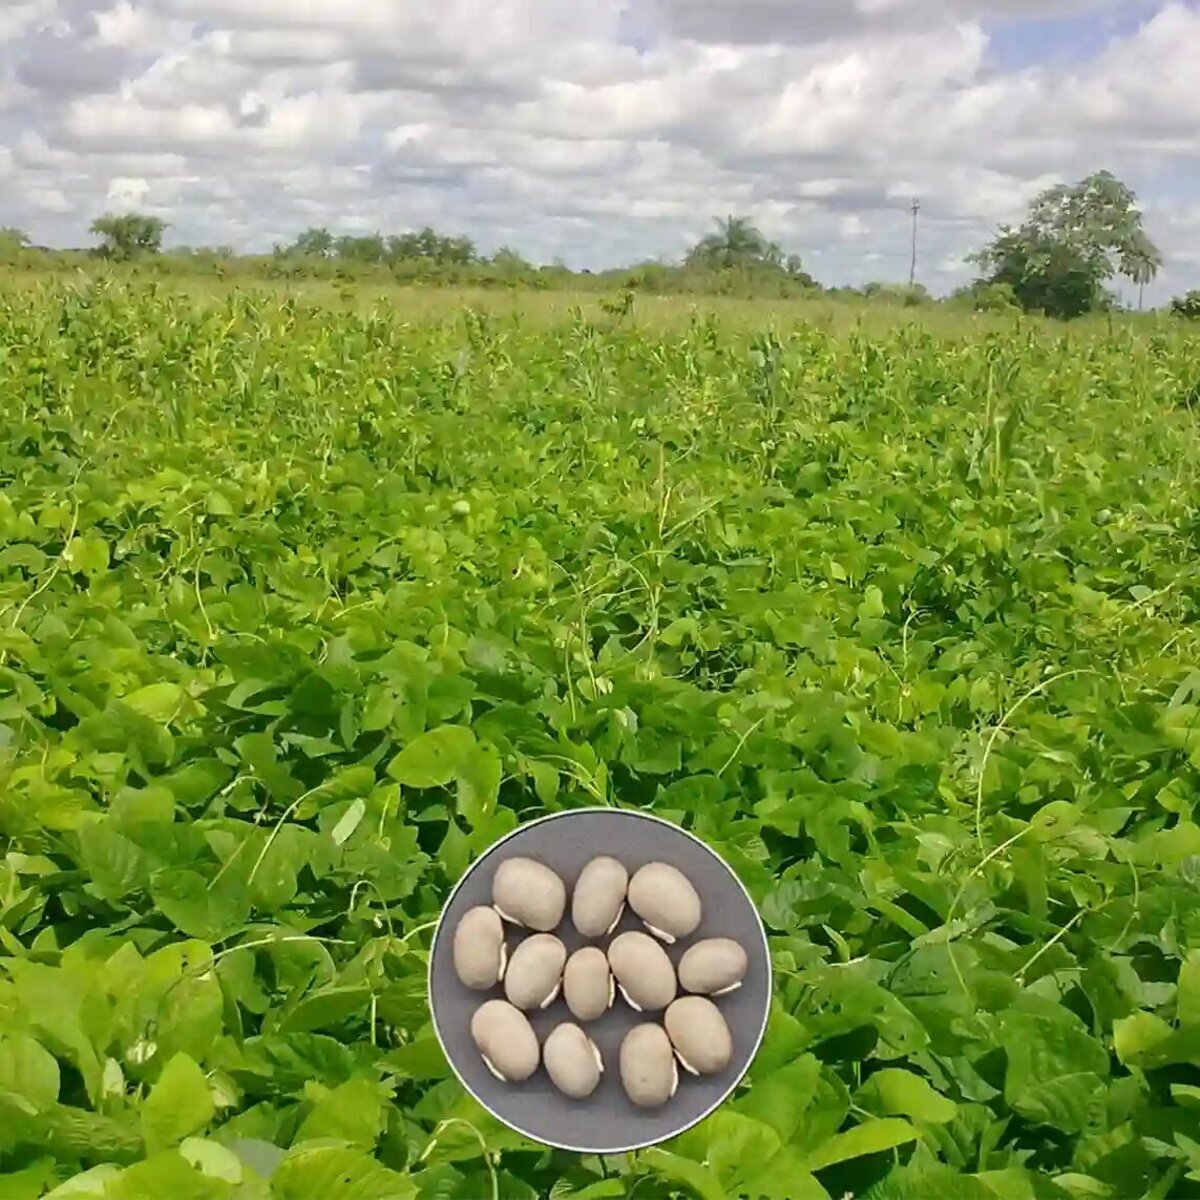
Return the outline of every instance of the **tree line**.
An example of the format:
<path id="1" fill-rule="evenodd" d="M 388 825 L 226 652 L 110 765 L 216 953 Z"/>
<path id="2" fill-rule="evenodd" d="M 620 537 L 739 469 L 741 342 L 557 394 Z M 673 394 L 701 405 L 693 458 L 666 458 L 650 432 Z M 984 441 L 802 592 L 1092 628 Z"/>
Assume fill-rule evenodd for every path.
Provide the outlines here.
<path id="1" fill-rule="evenodd" d="M 747 217 L 731 215 L 718 220 L 713 231 L 695 243 L 678 264 L 646 263 L 615 271 L 574 273 L 561 264 L 536 266 L 508 246 L 483 255 L 469 237 L 444 235 L 430 228 L 387 236 L 381 233 L 339 235 L 324 227 L 308 228 L 286 245 L 275 245 L 269 255 L 238 255 L 228 248 L 170 252 L 185 268 L 206 266 L 217 274 L 248 272 L 276 277 L 327 277 L 351 279 L 382 272 L 402 281 L 545 287 L 595 285 L 647 291 L 790 296 L 816 292 L 887 299 L 911 305 L 933 301 L 921 285 L 870 283 L 861 288 L 821 288 L 798 257 L 764 235 Z M 1139 297 L 1161 268 L 1163 257 L 1146 232 L 1135 193 L 1109 171 L 1098 171 L 1075 183 L 1050 187 L 1034 198 L 1021 225 L 1001 225 L 990 241 L 967 258 L 978 269 L 975 279 L 948 299 L 982 310 L 1016 310 L 1067 319 L 1118 306 L 1111 284 L 1120 276 L 1138 287 Z M 109 213 L 93 222 L 91 232 L 99 241 L 90 253 L 111 261 L 136 262 L 161 257 L 168 224 L 154 215 Z M 22 231 L 0 228 L 0 260 L 34 253 Z M 1200 317 L 1200 291 L 1175 299 L 1171 310 L 1184 317 Z"/>

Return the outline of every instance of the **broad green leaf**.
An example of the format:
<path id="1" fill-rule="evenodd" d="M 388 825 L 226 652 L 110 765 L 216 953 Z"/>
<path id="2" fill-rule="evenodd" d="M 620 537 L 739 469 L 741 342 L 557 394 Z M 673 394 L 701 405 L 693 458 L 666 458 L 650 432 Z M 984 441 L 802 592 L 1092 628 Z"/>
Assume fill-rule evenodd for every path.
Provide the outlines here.
<path id="1" fill-rule="evenodd" d="M 139 1037 L 150 1031 L 160 1057 L 156 1066 L 170 1059 L 177 1052 L 184 1052 L 199 1061 L 209 1054 L 222 1029 L 222 994 L 220 982 L 209 969 L 213 961 L 211 951 L 202 943 L 175 943 L 163 946 L 120 982 L 114 981 L 113 986 L 121 989 L 121 999 L 113 1016 Z M 115 977 L 115 956 L 107 964 Z"/>
<path id="2" fill-rule="evenodd" d="M 1077 1172 L 1064 1172 L 1055 1177 L 1054 1183 L 1069 1196 L 1082 1200 L 1090 1200 L 1095 1197 L 1099 1200 L 1118 1200 L 1113 1189 L 1102 1181 L 1091 1176 Z"/>
<path id="3" fill-rule="evenodd" d="M 415 1037 L 412 1042 L 388 1053 L 382 1061 L 389 1071 L 408 1078 L 429 1080 L 445 1078 L 449 1070 L 446 1058 L 439 1042 L 429 1028 Z"/>
<path id="4" fill-rule="evenodd" d="M 95 535 L 72 538 L 63 553 L 63 558 L 72 570 L 91 576 L 99 575 L 107 569 L 109 562 L 109 546 L 103 538 Z"/>
<path id="5" fill-rule="evenodd" d="M 1176 1029 L 1154 1014 L 1140 1012 L 1114 1022 L 1113 1033 L 1115 1047 L 1121 1060 L 1131 1066 L 1152 1069 L 1179 1064 L 1192 1064 L 1200 1060 L 1200 1025 L 1189 1025 Z"/>
<path id="6" fill-rule="evenodd" d="M 477 827 L 489 817 L 494 810 L 497 802 L 503 771 L 499 752 L 491 745 L 485 743 L 477 745 L 462 758 L 456 771 L 457 785 L 457 808 L 459 814 L 471 828 Z"/>
<path id="7" fill-rule="evenodd" d="M 60 1086 L 60 1071 L 56 1059 L 34 1038 L 21 1034 L 0 1034 L 0 1113 L 6 1105 L 14 1105 L 26 1115 L 34 1116 L 50 1107 L 58 1101 Z"/>
<path id="8" fill-rule="evenodd" d="M 177 684 L 169 682 L 160 682 L 148 685 L 123 697 L 123 702 L 135 711 L 158 722 L 166 724 L 176 716 L 186 696 L 184 689 Z"/>
<path id="9" fill-rule="evenodd" d="M 201 804 L 227 784 L 233 776 L 233 771 L 228 765 L 215 758 L 203 758 L 188 763 L 162 778 L 162 783 L 182 806 L 193 806 Z"/>
<path id="10" fill-rule="evenodd" d="M 659 1148 L 653 1148 L 642 1154 L 642 1162 L 653 1171 L 667 1179 L 683 1183 L 701 1200 L 728 1200 L 728 1195 L 716 1173 L 700 1163 Z"/>
<path id="11" fill-rule="evenodd" d="M 89 824 L 82 829 L 79 836 L 79 862 L 88 873 L 100 896 L 111 903 L 119 902 L 130 893 L 146 886 L 150 872 L 150 859 L 138 844 L 118 831 L 110 820 L 101 820 Z"/>
<path id="12" fill-rule="evenodd" d="M 291 904 L 296 897 L 299 871 L 318 860 L 321 852 L 315 833 L 305 827 L 289 824 L 269 833 L 263 830 L 261 842 L 247 837 L 243 844 L 242 854 L 249 854 L 254 846 L 261 844 L 261 848 L 252 857 L 252 877 L 249 881 L 250 895 L 256 912 L 260 915 L 272 913 Z"/>
<path id="13" fill-rule="evenodd" d="M 936 1092 L 926 1079 L 911 1072 L 891 1067 L 874 1073 L 856 1095 L 856 1102 L 871 1111 L 884 1115 L 905 1116 L 917 1121 L 943 1123 L 953 1120 L 959 1110 L 954 1102 Z"/>
<path id="14" fill-rule="evenodd" d="M 791 1145 L 803 1154 L 807 1154 L 815 1150 L 836 1134 L 844 1123 L 850 1111 L 851 1101 L 849 1093 L 845 1085 L 837 1075 L 823 1070 L 818 1079 L 815 1095 L 805 1111 L 792 1136 Z"/>
<path id="15" fill-rule="evenodd" d="M 746 1162 L 732 1184 L 732 1194 L 747 1200 L 830 1200 L 830 1194 L 813 1175 L 805 1169 L 804 1156 L 791 1146 L 785 1146 L 765 1162 Z"/>
<path id="16" fill-rule="evenodd" d="M 1042 1175 L 1017 1167 L 981 1172 L 973 1178 L 984 1189 L 980 1194 L 981 1200 L 993 1196 L 998 1200 L 1068 1200 L 1070 1193 Z M 947 1181 L 947 1188 L 961 1187 L 964 1181 Z M 952 1191 L 946 1200 L 957 1200 L 958 1193 Z"/>
<path id="17" fill-rule="evenodd" d="M 1156 1054 L 1172 1037 L 1173 1029 L 1167 1022 L 1149 1012 L 1138 1012 L 1127 1018 L 1116 1020 L 1113 1027 L 1114 1048 L 1121 1061 L 1127 1065 L 1142 1066 L 1153 1062 Z"/>
<path id="18" fill-rule="evenodd" d="M 47 1193 L 43 1200 L 90 1200 L 107 1196 L 107 1186 L 121 1176 L 121 1168 L 110 1163 L 103 1163 L 73 1176 Z M 25 1196 L 18 1200 L 26 1200 Z"/>
<path id="19" fill-rule="evenodd" d="M 807 1155 L 806 1166 L 809 1171 L 816 1172 L 836 1164 L 894 1148 L 915 1140 L 919 1137 L 918 1131 L 907 1121 L 896 1118 L 883 1118 L 858 1125 L 844 1132 L 836 1134 Z"/>
<path id="20" fill-rule="evenodd" d="M 169 825 L 175 819 L 177 799 L 170 788 L 157 784 L 143 789 L 125 788 L 115 796 L 109 808 L 108 819 L 112 825 L 130 836 L 139 838 L 139 845 L 149 848 L 152 831 L 148 830 L 146 826 Z M 163 845 L 165 850 L 167 844 L 164 839 Z"/>
<path id="21" fill-rule="evenodd" d="M 107 1185 L 104 1195 L 107 1200 L 164 1200 L 169 1197 L 173 1200 L 234 1200 L 234 1186 L 225 1180 L 208 1176 L 191 1164 L 178 1152 L 171 1151 L 154 1154 L 146 1160 L 128 1167 L 115 1179 Z"/>
<path id="22" fill-rule="evenodd" d="M 246 1173 L 241 1159 L 231 1150 L 214 1141 L 190 1136 L 181 1142 L 178 1152 L 187 1162 L 206 1176 L 233 1184 L 241 1183 Z"/>
<path id="23" fill-rule="evenodd" d="M 173 1057 L 166 1065 L 141 1107 L 141 1124 L 147 1147 L 151 1152 L 175 1146 L 186 1137 L 204 1128 L 215 1115 L 215 1107 L 205 1074 L 193 1059 L 182 1053 Z"/>
<path id="24" fill-rule="evenodd" d="M 279 1028 L 286 1032 L 301 1032 L 333 1028 L 350 1016 L 365 1016 L 369 1009 L 372 993 L 371 987 L 364 984 L 348 984 L 319 989 L 304 996 L 280 1016 Z"/>
<path id="25" fill-rule="evenodd" d="M 1079 822 L 1083 815 L 1076 806 L 1066 801 L 1054 801 L 1039 809 L 1031 818 L 1029 827 L 1034 841 L 1045 842 L 1061 838 L 1070 832 Z"/>
<path id="26" fill-rule="evenodd" d="M 231 871 L 211 880 L 192 870 L 171 869 L 156 872 L 150 883 L 151 894 L 156 906 L 175 927 L 187 936 L 210 942 L 220 941 L 235 935 L 242 927 L 250 915 L 250 892 L 240 871 Z"/>
<path id="27" fill-rule="evenodd" d="M 376 784 L 375 771 L 371 767 L 353 766 L 341 770 L 306 795 L 304 805 L 310 805 L 313 811 L 339 803 L 364 799 L 369 796 Z M 298 812 L 305 811 L 303 804 Z"/>
<path id="28" fill-rule="evenodd" d="M 606 1179 L 578 1186 L 565 1180 L 560 1180 L 555 1183 L 549 1194 L 549 1200 L 617 1200 L 627 1195 L 626 1183 L 619 1179 Z"/>
<path id="29" fill-rule="evenodd" d="M 436 859 L 441 865 L 448 878 L 457 879 L 464 873 L 471 860 L 471 840 L 454 820 L 447 822 L 446 833 L 438 849 Z"/>
<path id="30" fill-rule="evenodd" d="M 1095 1109 L 1103 1106 L 1103 1082 L 1110 1070 L 1109 1052 L 1089 1034 L 1076 1014 L 1056 1004 L 1025 995 L 1019 1006 L 1008 1009 L 1001 1016 L 1001 1040 L 1006 1053 L 1005 1095 L 1016 1111 L 1029 1120 L 1046 1124 L 1068 1133 L 1077 1133 L 1092 1122 Z"/>
<path id="31" fill-rule="evenodd" d="M 455 725 L 444 725 L 420 735 L 403 748 L 392 760 L 388 767 L 388 774 L 402 785 L 415 788 L 429 788 L 449 784 L 476 748 L 475 736 L 468 727 Z"/>
<path id="32" fill-rule="evenodd" d="M 1002 1200 L 1039 1200 L 1043 1197 L 1066 1197 L 1059 1189 L 1047 1190 L 1038 1186 L 1025 1172 L 993 1173 L 1001 1176 L 1001 1182 L 994 1186 L 984 1182 L 982 1176 L 969 1176 L 940 1164 L 914 1161 L 889 1172 L 886 1177 L 865 1193 L 866 1200 Z"/>
<path id="33" fill-rule="evenodd" d="M 736 1110 L 772 1127 L 783 1142 L 790 1141 L 816 1095 L 821 1066 L 820 1061 L 810 1055 L 804 1055 L 793 1062 L 777 1067 L 768 1074 L 756 1081 L 736 1103 Z"/>
<path id="34" fill-rule="evenodd" d="M 290 1151 L 279 1165 L 271 1179 L 271 1195 L 274 1200 L 349 1200 L 414 1200 L 418 1193 L 417 1184 L 408 1176 L 385 1168 L 363 1151 L 347 1147 L 312 1145 L 298 1145 Z"/>
<path id="35" fill-rule="evenodd" d="M 377 1082 L 359 1076 L 327 1092 L 314 1106 L 302 1123 L 296 1135 L 296 1141 L 301 1142 L 330 1138 L 367 1149 L 373 1147 L 382 1132 L 384 1121 L 383 1108 L 387 1093 Z"/>
<path id="36" fill-rule="evenodd" d="M 97 1048 L 98 1041 L 106 1040 L 106 1025 L 111 1016 L 107 1000 L 101 993 L 95 972 L 79 965 L 52 967 L 44 964 L 21 960 L 7 962 L 6 967 L 14 985 L 15 999 L 30 1026 L 43 1036 L 40 1040 L 59 1057 L 74 1064 L 83 1077 L 90 1097 L 98 1098 L 102 1091 L 103 1062 Z"/>
<path id="37" fill-rule="evenodd" d="M 7 1173 L 0 1173 L 0 1200 L 23 1200 L 42 1195 L 57 1177 L 54 1160 L 48 1159 L 41 1159 L 20 1170 Z"/>
<path id="38" fill-rule="evenodd" d="M 527 769 L 534 782 L 535 793 L 541 804 L 550 809 L 554 804 L 558 793 L 560 779 L 560 772 L 554 765 L 536 760 L 532 760 L 527 763 Z"/>
<path id="39" fill-rule="evenodd" d="M 705 1158 L 721 1180 L 727 1185 L 743 1177 L 749 1167 L 755 1168 L 776 1156 L 782 1144 L 779 1135 L 768 1125 L 742 1113 L 720 1109 L 696 1129 L 707 1141 Z"/>

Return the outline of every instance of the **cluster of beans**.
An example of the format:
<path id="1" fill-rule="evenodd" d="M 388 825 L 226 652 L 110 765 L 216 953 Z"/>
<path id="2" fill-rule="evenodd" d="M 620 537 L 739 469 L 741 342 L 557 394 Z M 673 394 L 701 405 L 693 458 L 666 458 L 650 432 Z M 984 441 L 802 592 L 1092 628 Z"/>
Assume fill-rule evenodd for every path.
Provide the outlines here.
<path id="1" fill-rule="evenodd" d="M 649 932 L 630 931 L 618 934 L 605 949 L 590 944 L 570 955 L 553 932 L 565 916 L 567 887 L 554 871 L 532 858 L 513 857 L 500 864 L 493 879 L 492 906 L 475 906 L 463 916 L 454 934 L 453 955 L 457 978 L 468 988 L 485 991 L 503 984 L 506 999 L 487 999 L 472 1017 L 470 1032 L 487 1068 L 503 1082 L 523 1082 L 543 1063 L 553 1084 L 567 1096 L 581 1100 L 595 1091 L 605 1067 L 599 1049 L 581 1026 L 604 1016 L 619 995 L 635 1012 L 663 1012 L 662 1023 L 640 1023 L 626 1034 L 619 1051 L 620 1078 L 629 1099 L 642 1108 L 658 1108 L 674 1096 L 678 1085 L 677 1063 L 696 1076 L 723 1071 L 732 1057 L 732 1036 L 713 999 L 740 987 L 748 966 L 745 948 L 730 938 L 711 938 L 694 943 L 681 958 L 678 973 L 661 944 L 688 937 L 701 926 L 702 900 L 688 879 L 674 867 L 656 861 L 632 874 L 614 857 L 592 858 L 578 877 L 571 900 L 571 920 L 579 934 L 591 940 L 610 937 L 628 904 Z M 548 1008 L 561 994 L 575 1022 L 561 1022 L 541 1045 L 525 1013 Z M 503 922 L 531 931 L 508 955 Z"/>

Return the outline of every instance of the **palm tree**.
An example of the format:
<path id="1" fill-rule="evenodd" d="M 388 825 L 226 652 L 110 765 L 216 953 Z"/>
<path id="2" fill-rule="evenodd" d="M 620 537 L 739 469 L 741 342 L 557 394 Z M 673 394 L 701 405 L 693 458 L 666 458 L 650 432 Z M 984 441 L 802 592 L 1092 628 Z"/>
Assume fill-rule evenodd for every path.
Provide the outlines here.
<path id="1" fill-rule="evenodd" d="M 1139 286 L 1138 309 L 1142 310 L 1145 285 L 1155 278 L 1162 263 L 1162 255 L 1149 239 L 1142 235 L 1134 238 L 1122 257 L 1122 273 Z"/>
<path id="2" fill-rule="evenodd" d="M 765 237 L 747 218 L 730 215 L 717 221 L 717 230 L 701 239 L 687 254 L 686 265 L 710 268 L 721 268 L 751 265 L 779 265 L 783 256 L 779 246 Z"/>

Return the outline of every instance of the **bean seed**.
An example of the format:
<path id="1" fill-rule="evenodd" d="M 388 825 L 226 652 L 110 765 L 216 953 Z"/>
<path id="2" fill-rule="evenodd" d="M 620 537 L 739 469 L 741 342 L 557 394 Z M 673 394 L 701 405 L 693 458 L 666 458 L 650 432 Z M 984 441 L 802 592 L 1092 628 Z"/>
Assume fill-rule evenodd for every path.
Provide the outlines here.
<path id="1" fill-rule="evenodd" d="M 482 905 L 471 908 L 460 921 L 454 933 L 453 956 L 455 970 L 463 985 L 476 990 L 486 990 L 495 986 L 503 976 L 505 964 L 505 946 L 502 922 L 494 909 Z"/>
<path id="2" fill-rule="evenodd" d="M 524 1014 L 504 1000 L 489 1000 L 478 1009 L 472 1018 L 470 1028 L 471 1035 L 489 1071 L 503 1082 L 520 1082 L 526 1080 L 536 1071 L 541 1056 L 536 1035 Z"/>
<path id="3" fill-rule="evenodd" d="M 547 933 L 557 927 L 565 910 L 566 890 L 563 881 L 554 871 L 536 860 L 515 856 L 502 862 L 497 869 L 493 882 L 493 904 L 500 916 L 512 923 Z"/>
<path id="4" fill-rule="evenodd" d="M 688 879 L 679 870 L 665 863 L 649 863 L 637 871 L 630 881 L 628 891 L 628 904 L 642 920 L 648 930 L 661 940 L 669 943 L 689 935 L 699 926 L 702 915 L 702 905 L 698 894 Z"/>

